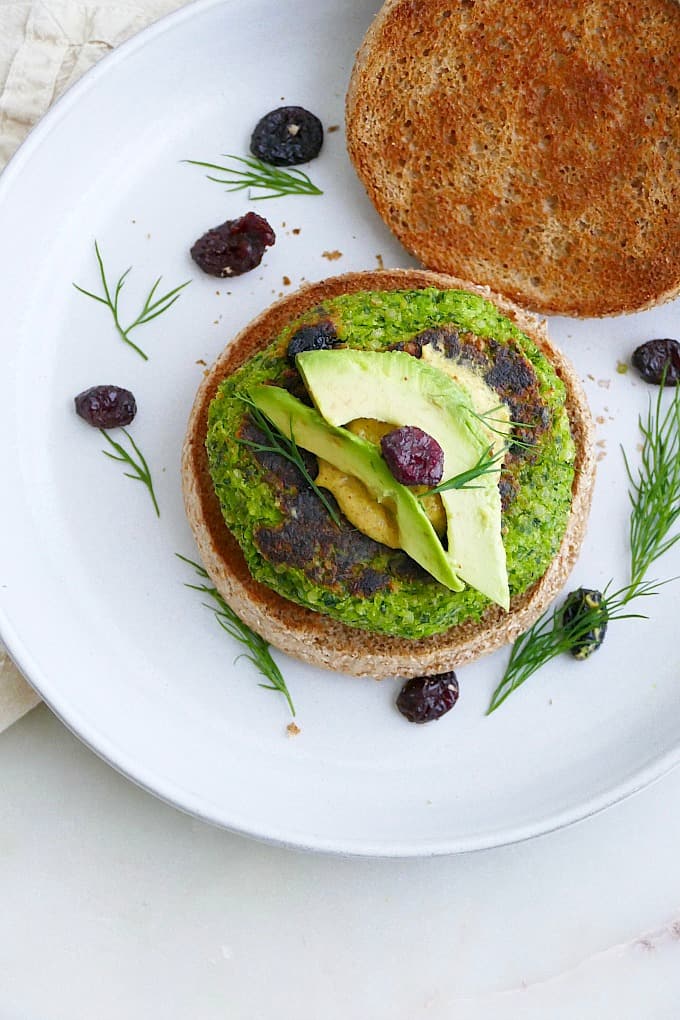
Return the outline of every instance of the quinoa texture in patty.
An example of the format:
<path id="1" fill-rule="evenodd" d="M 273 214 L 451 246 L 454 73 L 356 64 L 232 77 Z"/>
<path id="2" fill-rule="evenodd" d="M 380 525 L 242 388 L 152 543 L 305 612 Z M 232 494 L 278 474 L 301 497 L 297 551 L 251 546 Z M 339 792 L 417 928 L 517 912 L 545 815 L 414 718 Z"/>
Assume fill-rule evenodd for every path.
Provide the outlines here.
<path id="1" fill-rule="evenodd" d="M 241 396 L 258 383 L 270 383 L 287 388 L 305 400 L 304 384 L 286 354 L 291 337 L 303 326 L 331 322 L 339 343 L 351 348 L 379 351 L 404 349 L 417 358 L 426 344 L 477 373 L 505 404 L 515 425 L 499 482 L 503 506 L 502 527 L 511 595 L 523 593 L 542 576 L 558 550 L 570 514 L 575 451 L 565 407 L 565 387 L 537 346 L 483 297 L 463 291 L 426 289 L 414 291 L 368 291 L 334 297 L 295 321 L 258 354 L 223 381 L 211 405 L 206 443 L 211 476 L 225 522 L 240 545 L 252 576 L 287 599 L 332 617 L 347 625 L 398 637 L 417 639 L 437 634 L 466 621 L 480 619 L 490 601 L 470 587 L 455 593 L 433 579 L 403 553 L 369 539 L 340 515 L 340 529 L 296 467 L 277 454 L 258 452 L 243 442 L 258 442 L 261 437 Z M 316 460 L 311 454 L 306 459 L 312 476 L 315 472 Z"/>

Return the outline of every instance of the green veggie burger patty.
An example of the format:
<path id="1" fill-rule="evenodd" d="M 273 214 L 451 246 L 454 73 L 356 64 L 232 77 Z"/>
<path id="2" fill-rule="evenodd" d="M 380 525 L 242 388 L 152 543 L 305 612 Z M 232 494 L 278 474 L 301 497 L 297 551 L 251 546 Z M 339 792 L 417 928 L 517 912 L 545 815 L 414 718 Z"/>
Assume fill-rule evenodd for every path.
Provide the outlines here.
<path id="1" fill-rule="evenodd" d="M 397 637 L 417 639 L 439 633 L 468 620 L 479 620 L 490 601 L 472 588 L 455 593 L 434 580 L 404 554 L 388 548 L 361 534 L 341 516 L 340 530 L 297 469 L 278 455 L 256 451 L 246 443 L 261 441 L 241 395 L 260 382 L 284 386 L 304 399 L 304 387 L 286 355 L 291 337 L 303 326 L 332 322 L 339 342 L 350 348 L 384 351 L 398 346 L 417 355 L 422 344 L 431 343 L 450 357 L 478 371 L 509 408 L 512 420 L 518 422 L 512 436 L 531 446 L 512 446 L 499 481 L 504 505 L 502 523 L 511 596 L 521 594 L 541 577 L 558 551 L 570 514 L 575 451 L 565 404 L 566 388 L 538 347 L 485 299 L 465 291 L 428 289 L 408 291 L 361 292 L 330 299 L 289 324 L 277 338 L 223 381 L 210 407 L 206 444 L 211 477 L 225 522 L 240 545 L 252 576 L 287 599 L 335 618 L 347 625 Z M 308 455 L 313 475 L 314 458 Z"/>

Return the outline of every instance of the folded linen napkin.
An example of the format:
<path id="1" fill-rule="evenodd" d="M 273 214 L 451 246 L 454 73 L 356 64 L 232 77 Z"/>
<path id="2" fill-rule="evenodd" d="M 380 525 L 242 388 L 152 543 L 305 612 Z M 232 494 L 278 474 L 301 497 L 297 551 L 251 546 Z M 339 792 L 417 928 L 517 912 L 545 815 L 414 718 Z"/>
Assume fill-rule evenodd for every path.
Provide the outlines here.
<path id="1" fill-rule="evenodd" d="M 135 3 L 122 3 L 110 0 L 83 3 L 72 0 L 45 0 L 31 3 L 0 0 L 0 170 L 4 167 L 26 135 L 58 96 L 104 55 L 127 38 L 164 14 L 181 6 L 186 0 L 139 0 Z M 22 678 L 0 641 L 0 732 L 40 702 L 38 696 Z"/>

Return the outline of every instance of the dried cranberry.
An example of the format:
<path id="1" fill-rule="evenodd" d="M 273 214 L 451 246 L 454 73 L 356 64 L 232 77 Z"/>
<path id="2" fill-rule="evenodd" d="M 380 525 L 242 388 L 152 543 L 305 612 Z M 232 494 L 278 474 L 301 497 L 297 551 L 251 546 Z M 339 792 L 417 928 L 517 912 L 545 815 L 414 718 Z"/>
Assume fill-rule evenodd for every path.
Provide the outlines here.
<path id="1" fill-rule="evenodd" d="M 383 456 L 396 480 L 405 485 L 437 485 L 442 479 L 444 456 L 442 448 L 434 438 L 416 426 L 404 426 L 387 433 L 381 440 L 381 448 Z"/>
<path id="2" fill-rule="evenodd" d="M 396 703 L 398 709 L 410 722 L 423 723 L 437 719 L 454 707 L 459 697 L 459 687 L 455 672 L 450 671 L 439 675 L 418 677 L 407 681 L 398 695 Z"/>
<path id="3" fill-rule="evenodd" d="M 203 271 L 213 276 L 226 277 L 240 275 L 251 270 L 260 264 L 265 248 L 274 244 L 276 239 L 274 231 L 266 220 L 253 212 L 249 212 L 237 219 L 230 220 L 208 231 L 194 243 L 191 249 L 191 257 Z"/>
<path id="4" fill-rule="evenodd" d="M 680 343 L 674 339 L 665 338 L 651 340 L 637 347 L 632 356 L 632 363 L 646 382 L 660 385 L 663 379 L 666 386 L 676 385 L 680 380 Z"/>
<path id="5" fill-rule="evenodd" d="M 287 350 L 288 357 L 294 364 L 296 355 L 308 351 L 330 349 L 336 345 L 338 341 L 337 335 L 333 321 L 325 320 L 315 324 L 302 327 L 296 331 L 289 343 Z"/>
<path id="6" fill-rule="evenodd" d="M 80 393 L 74 399 L 76 413 L 89 424 L 97 428 L 109 429 L 128 425 L 134 419 L 137 409 L 134 396 L 129 390 L 113 385 L 99 385 L 90 388 Z"/>
<path id="7" fill-rule="evenodd" d="M 319 119 L 304 108 L 296 106 L 287 106 L 270 111 L 257 124 L 251 136 L 250 149 L 255 156 L 267 163 L 277 166 L 290 166 L 306 162 L 318 156 L 323 142 L 323 128 Z"/>

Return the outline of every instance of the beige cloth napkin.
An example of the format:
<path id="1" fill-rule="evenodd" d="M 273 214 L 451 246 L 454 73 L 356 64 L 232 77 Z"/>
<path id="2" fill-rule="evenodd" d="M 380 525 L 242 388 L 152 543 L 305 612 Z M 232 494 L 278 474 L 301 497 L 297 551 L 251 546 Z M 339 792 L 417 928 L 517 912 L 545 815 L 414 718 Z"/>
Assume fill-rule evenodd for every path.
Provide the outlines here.
<path id="1" fill-rule="evenodd" d="M 93 0 L 89 3 L 70 0 L 45 0 L 31 3 L 0 0 L 0 169 L 2 169 L 30 130 L 58 96 L 104 55 L 127 38 L 164 14 L 182 5 L 187 0 L 138 0 L 132 4 L 117 0 Z M 0 641 L 0 732 L 39 702 L 39 698 L 23 679 Z"/>

